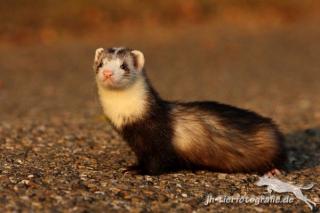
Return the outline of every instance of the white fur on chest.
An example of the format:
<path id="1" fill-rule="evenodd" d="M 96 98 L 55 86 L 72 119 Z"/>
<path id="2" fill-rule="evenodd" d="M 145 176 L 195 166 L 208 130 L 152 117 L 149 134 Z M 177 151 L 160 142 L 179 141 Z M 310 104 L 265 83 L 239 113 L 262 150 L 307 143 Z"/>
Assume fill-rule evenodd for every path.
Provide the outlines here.
<path id="1" fill-rule="evenodd" d="M 121 128 L 124 124 L 132 122 L 142 117 L 146 111 L 147 105 L 147 95 L 146 84 L 143 78 L 138 78 L 135 83 L 128 88 L 123 90 L 111 90 L 104 88 L 98 83 L 98 91 L 100 100 L 103 110 L 105 114 L 117 128 Z"/>

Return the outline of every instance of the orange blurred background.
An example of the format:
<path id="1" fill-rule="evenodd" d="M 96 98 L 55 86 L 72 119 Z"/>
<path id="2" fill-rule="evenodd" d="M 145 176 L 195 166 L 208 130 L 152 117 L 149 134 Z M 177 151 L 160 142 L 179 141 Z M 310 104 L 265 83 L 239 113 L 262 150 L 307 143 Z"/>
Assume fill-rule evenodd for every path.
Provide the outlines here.
<path id="1" fill-rule="evenodd" d="M 48 44 L 71 39 L 100 40 L 109 40 L 121 34 L 129 34 L 160 32 L 169 35 L 187 27 L 202 26 L 213 28 L 221 26 L 227 26 L 252 33 L 266 32 L 272 30 L 306 22 L 318 23 L 320 19 L 320 1 L 310 0 L 268 0 L 264 1 L 256 0 L 222 0 L 218 1 L 204 0 L 178 0 L 174 1 L 168 0 L 155 1 L 143 0 L 136 1 L 130 0 L 107 1 L 103 0 L 70 0 L 66 1 L 58 0 L 34 0 L 30 1 L 20 0 L 2 2 L 0 6 L 0 43 L 23 44 L 37 42 Z"/>
<path id="2" fill-rule="evenodd" d="M 14 0 L 0 2 L 0 111 L 23 115 L 35 115 L 83 110 L 98 113 L 98 103 L 94 98 L 96 93 L 91 68 L 95 49 L 99 47 L 124 46 L 141 50 L 146 55 L 146 70 L 155 87 L 165 99 L 176 100 L 215 100 L 254 110 L 271 117 L 275 117 L 278 121 L 294 125 L 287 117 L 296 118 L 298 114 L 306 112 L 303 116 L 319 116 L 318 108 L 320 87 L 319 83 L 320 27 L 320 1 L 313 0 L 174 0 L 151 1 L 147 0 L 67 0 Z"/>

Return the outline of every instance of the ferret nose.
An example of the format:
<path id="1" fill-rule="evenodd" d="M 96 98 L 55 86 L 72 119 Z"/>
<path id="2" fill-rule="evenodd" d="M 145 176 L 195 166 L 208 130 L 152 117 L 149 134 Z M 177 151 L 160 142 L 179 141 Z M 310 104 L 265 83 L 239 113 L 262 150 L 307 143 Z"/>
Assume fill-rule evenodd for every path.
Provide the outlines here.
<path id="1" fill-rule="evenodd" d="M 113 74 L 111 70 L 104 70 L 103 72 L 103 76 L 106 78 L 110 78 Z"/>

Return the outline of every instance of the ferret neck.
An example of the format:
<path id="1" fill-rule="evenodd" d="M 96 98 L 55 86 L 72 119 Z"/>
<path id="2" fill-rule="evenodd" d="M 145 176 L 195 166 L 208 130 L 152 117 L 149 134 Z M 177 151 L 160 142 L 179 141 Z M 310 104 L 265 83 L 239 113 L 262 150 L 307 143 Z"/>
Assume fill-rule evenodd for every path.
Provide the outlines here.
<path id="1" fill-rule="evenodd" d="M 149 109 L 152 104 L 151 103 L 156 101 L 157 97 L 153 90 L 148 84 L 148 82 L 145 76 L 139 76 L 134 83 L 127 88 L 123 90 L 110 90 L 103 87 L 98 84 L 98 91 L 103 110 L 105 114 L 110 120 L 117 129 L 121 129 L 125 125 L 136 121 L 145 117 Z"/>

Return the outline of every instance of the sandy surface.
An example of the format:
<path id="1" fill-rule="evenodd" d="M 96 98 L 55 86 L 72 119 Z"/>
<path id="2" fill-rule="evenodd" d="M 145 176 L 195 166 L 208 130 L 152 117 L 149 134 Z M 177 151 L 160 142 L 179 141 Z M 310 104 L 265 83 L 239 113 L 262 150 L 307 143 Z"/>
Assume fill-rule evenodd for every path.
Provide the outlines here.
<path id="1" fill-rule="evenodd" d="M 146 33 L 144 39 L 131 36 L 103 42 L 68 42 L 47 46 L 32 46 L 0 47 L 0 209 L 10 211 L 23 211 L 81 212 L 85 210 L 90 212 L 135 210 L 136 211 L 159 211 L 204 212 L 208 210 L 220 212 L 228 211 L 257 212 L 304 212 L 309 210 L 305 204 L 295 199 L 292 204 L 259 204 L 213 203 L 207 206 L 203 204 L 206 195 L 219 196 L 254 196 L 269 195 L 265 188 L 254 186 L 257 175 L 247 174 L 226 174 L 203 171 L 193 172 L 188 171 L 152 177 L 136 175 L 125 172 L 125 167 L 135 162 L 134 155 L 122 140 L 105 121 L 98 103 L 91 65 L 94 49 L 98 47 L 122 44 L 143 50 L 146 56 L 148 73 L 152 81 L 163 97 L 170 99 L 194 100 L 211 99 L 251 109 L 274 119 L 286 135 L 289 157 L 287 165 L 289 171 L 278 178 L 301 185 L 313 182 L 317 184 L 310 190 L 304 191 L 306 196 L 320 205 L 320 82 L 320 31 L 310 25 L 309 27 L 291 28 L 260 34 L 255 34 L 229 29 L 210 30 L 210 28 L 193 29 L 182 31 L 173 36 L 163 35 L 162 39 L 154 39 L 152 33 Z"/>

